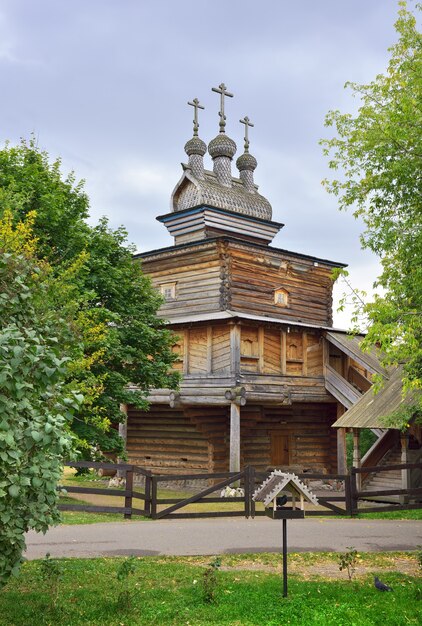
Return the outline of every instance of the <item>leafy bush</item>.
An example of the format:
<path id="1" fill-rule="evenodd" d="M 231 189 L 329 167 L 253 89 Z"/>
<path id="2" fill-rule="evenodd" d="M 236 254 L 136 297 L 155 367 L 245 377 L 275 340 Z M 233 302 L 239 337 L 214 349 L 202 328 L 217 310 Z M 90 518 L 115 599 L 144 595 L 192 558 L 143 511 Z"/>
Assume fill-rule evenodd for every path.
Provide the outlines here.
<path id="1" fill-rule="evenodd" d="M 50 558 L 50 554 L 48 552 L 41 563 L 41 578 L 47 583 L 50 594 L 52 608 L 55 609 L 57 605 L 61 581 L 63 576 L 63 563 L 59 560 Z"/>
<path id="2" fill-rule="evenodd" d="M 118 605 L 124 609 L 129 609 L 132 604 L 132 595 L 131 590 L 128 586 L 129 581 L 129 577 L 135 573 L 137 564 L 135 556 L 131 556 L 123 561 L 119 566 L 116 575 L 117 579 L 121 584 L 121 588 L 118 595 Z"/>
<path id="3" fill-rule="evenodd" d="M 352 546 L 347 548 L 347 552 L 343 553 L 339 555 L 339 570 L 341 571 L 345 570 L 347 571 L 349 582 L 353 579 L 355 573 L 358 560 L 358 553 L 356 549 Z"/>
<path id="4" fill-rule="evenodd" d="M 216 601 L 216 593 L 218 585 L 218 571 L 221 565 L 221 558 L 217 557 L 209 563 L 209 565 L 203 575 L 202 582 L 204 602 L 208 603 L 212 603 Z"/>
<path id="5" fill-rule="evenodd" d="M 61 459 L 70 451 L 71 441 L 68 426 L 82 399 L 76 388 L 68 387 L 65 382 L 70 349 L 77 350 L 78 341 L 71 325 L 71 317 L 51 305 L 50 293 L 51 285 L 48 266 L 37 264 L 31 257 L 30 242 L 24 235 L 21 239 L 23 253 L 18 253 L 15 249 L 23 232 L 10 230 L 10 220 L 0 220 L 0 587 L 5 584 L 10 576 L 18 574 L 25 546 L 24 533 L 31 529 L 44 532 L 59 521 L 56 486 L 62 472 Z"/>

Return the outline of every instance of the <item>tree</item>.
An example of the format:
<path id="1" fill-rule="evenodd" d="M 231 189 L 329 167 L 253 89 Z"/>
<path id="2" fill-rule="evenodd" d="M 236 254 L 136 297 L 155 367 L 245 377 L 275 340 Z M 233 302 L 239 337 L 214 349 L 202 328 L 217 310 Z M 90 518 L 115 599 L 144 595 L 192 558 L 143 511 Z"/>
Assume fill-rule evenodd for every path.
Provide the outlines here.
<path id="1" fill-rule="evenodd" d="M 18 574 L 25 546 L 24 533 L 31 529 L 45 532 L 49 526 L 59 522 L 56 487 L 62 471 L 62 459 L 71 449 L 70 423 L 83 398 L 76 385 L 68 383 L 68 365 L 83 350 L 74 317 L 75 307 L 73 301 L 67 306 L 63 296 L 61 309 L 59 313 L 50 297 L 57 286 L 62 287 L 62 293 L 68 293 L 67 279 L 73 280 L 69 273 L 59 283 L 47 263 L 39 263 L 34 255 L 35 243 L 30 234 L 31 213 L 28 221 L 13 229 L 10 213 L 6 213 L 0 224 L 0 587 L 5 584 L 10 576 Z"/>
<path id="2" fill-rule="evenodd" d="M 328 191 L 338 196 L 340 209 L 353 208 L 354 215 L 363 217 L 366 228 L 361 237 L 362 246 L 370 249 L 380 257 L 382 270 L 374 286 L 382 288 L 369 303 L 356 298 L 355 321 L 362 314 L 367 317 L 368 327 L 362 346 L 365 350 L 375 345 L 381 348 L 384 366 L 394 366 L 404 362 L 403 392 L 422 388 L 422 122 L 422 35 L 417 29 L 415 16 L 408 10 L 406 2 L 400 1 L 396 26 L 398 42 L 390 48 L 391 56 L 386 73 L 378 75 L 369 85 L 345 83 L 360 100 L 360 107 L 356 115 L 330 111 L 326 117 L 326 127 L 335 126 L 337 136 L 322 141 L 325 154 L 330 157 L 329 168 L 343 171 L 344 177 L 323 181 Z M 397 416 L 397 424 L 404 424 L 408 415 Z M 421 4 L 416 4 L 416 10 L 421 11 Z"/>
<path id="3" fill-rule="evenodd" d="M 119 404 L 129 402 L 145 409 L 149 387 L 176 387 L 178 379 L 170 370 L 175 357 L 171 350 L 172 336 L 156 315 L 162 300 L 142 273 L 139 264 L 133 264 L 132 257 L 133 249 L 127 245 L 127 234 L 123 227 L 112 231 L 104 218 L 96 227 L 90 227 L 85 220 L 88 215 L 89 201 L 83 189 L 83 182 L 76 183 L 74 173 L 62 178 L 60 160 L 50 163 L 48 154 L 39 150 L 33 139 L 16 147 L 7 146 L 0 152 L 0 216 L 5 207 L 12 207 L 16 224 L 31 211 L 35 211 L 34 228 L 39 256 L 49 262 L 59 277 L 82 254 L 86 254 L 84 264 L 74 281 L 82 304 L 79 323 L 86 326 L 84 336 L 85 360 L 93 360 L 90 368 L 75 362 L 69 373 L 84 391 L 84 403 L 74 420 L 73 426 L 85 455 L 89 455 L 93 447 L 121 452 L 122 442 L 110 424 L 122 420 Z M 128 393 L 127 384 L 136 385 L 140 391 Z"/>

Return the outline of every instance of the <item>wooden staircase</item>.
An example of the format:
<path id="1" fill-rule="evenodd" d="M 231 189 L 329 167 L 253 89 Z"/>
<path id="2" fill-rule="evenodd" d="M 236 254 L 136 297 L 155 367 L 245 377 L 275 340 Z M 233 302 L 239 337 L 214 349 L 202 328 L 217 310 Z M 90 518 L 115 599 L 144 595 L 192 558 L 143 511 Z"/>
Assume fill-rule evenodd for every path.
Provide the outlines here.
<path id="1" fill-rule="evenodd" d="M 363 476 L 362 490 L 366 492 L 393 489 L 402 489 L 402 475 L 401 470 L 392 470 L 394 471 L 371 473 Z M 377 464 L 381 466 L 401 464 L 401 452 L 400 443 L 397 443 L 393 448 L 389 450 Z M 381 496 L 377 497 L 375 495 L 373 500 L 393 502 L 399 502 L 400 496 L 393 496 Z"/>

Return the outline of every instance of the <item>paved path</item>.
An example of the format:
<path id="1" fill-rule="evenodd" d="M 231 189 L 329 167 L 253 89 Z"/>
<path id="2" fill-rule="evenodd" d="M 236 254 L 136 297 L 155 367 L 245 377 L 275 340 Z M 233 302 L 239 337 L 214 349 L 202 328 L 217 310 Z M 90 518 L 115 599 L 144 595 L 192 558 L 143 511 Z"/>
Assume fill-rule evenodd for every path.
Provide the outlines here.
<path id="1" fill-rule="evenodd" d="M 48 551 L 52 556 L 83 557 L 129 555 L 205 555 L 223 553 L 279 552 L 281 548 L 281 522 L 262 518 L 252 520 L 231 519 L 182 520 L 167 520 L 136 522 L 106 523 L 83 525 L 65 525 L 53 528 L 45 535 L 29 532 L 27 536 L 27 559 L 43 558 Z M 309 519 L 288 521 L 288 551 L 342 551 L 348 546 L 354 546 L 360 551 L 407 550 L 413 549 L 422 544 L 422 522 L 409 520 L 398 521 L 384 520 L 345 520 Z"/>

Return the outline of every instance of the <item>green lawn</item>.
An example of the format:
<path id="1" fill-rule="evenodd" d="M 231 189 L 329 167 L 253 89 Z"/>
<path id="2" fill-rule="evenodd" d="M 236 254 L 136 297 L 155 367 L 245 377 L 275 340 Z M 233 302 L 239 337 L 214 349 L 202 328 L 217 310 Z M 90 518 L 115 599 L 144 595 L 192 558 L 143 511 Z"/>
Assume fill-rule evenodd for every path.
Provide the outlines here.
<path id="1" fill-rule="evenodd" d="M 421 509 L 403 510 L 393 511 L 387 512 L 365 513 L 360 513 L 358 516 L 359 519 L 387 519 L 398 520 L 403 519 L 418 520 L 422 520 L 422 507 Z"/>
<path id="2" fill-rule="evenodd" d="M 341 578 L 334 580 L 313 575 L 291 574 L 289 578 L 289 598 L 281 598 L 281 577 L 272 568 L 280 565 L 280 557 L 276 555 L 239 556 L 229 555 L 223 558 L 222 569 L 217 572 L 218 582 L 215 602 L 211 604 L 204 602 L 202 584 L 205 567 L 210 559 L 202 557 L 148 557 L 136 559 L 136 573 L 122 583 L 117 580 L 116 572 L 123 559 L 61 559 L 64 571 L 57 607 L 51 607 L 49 591 L 53 586 L 42 579 L 40 573 L 40 561 L 25 564 L 21 576 L 10 583 L 0 594 L 0 626 L 71 626 L 88 625 L 93 626 L 180 625 L 197 626 L 212 624 L 238 626 L 277 626 L 284 624 L 311 626 L 362 626 L 419 624 L 421 615 L 422 581 L 414 573 L 417 565 L 415 556 L 403 555 L 403 559 L 413 560 L 413 574 L 385 570 L 386 563 L 392 563 L 390 555 L 384 563 L 381 555 L 377 555 L 380 577 L 394 587 L 394 593 L 380 593 L 373 586 L 373 573 L 366 571 L 350 583 L 341 572 Z M 299 555 L 291 555 L 290 560 L 292 571 L 328 561 L 334 564 L 333 555 Z M 123 609 L 117 600 L 120 592 L 127 587 L 132 595 L 132 607 Z"/>

